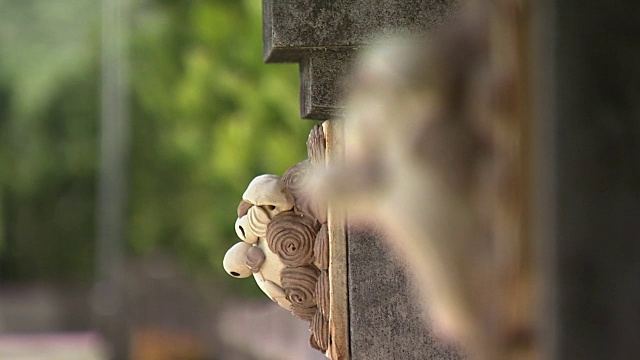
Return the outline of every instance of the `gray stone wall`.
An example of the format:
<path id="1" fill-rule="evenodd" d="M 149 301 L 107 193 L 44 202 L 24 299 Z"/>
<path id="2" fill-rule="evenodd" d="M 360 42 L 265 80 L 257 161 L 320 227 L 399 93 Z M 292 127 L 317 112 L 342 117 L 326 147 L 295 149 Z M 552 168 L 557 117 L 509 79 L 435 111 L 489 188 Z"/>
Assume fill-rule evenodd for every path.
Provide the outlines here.
<path id="1" fill-rule="evenodd" d="M 615 5 L 605 2 L 583 2 L 576 0 L 548 0 L 537 3 L 535 24 L 538 85 L 537 94 L 539 117 L 536 122 L 539 177 L 536 181 L 538 241 L 544 249 L 541 268 L 545 281 L 542 341 L 546 350 L 545 359 L 636 359 L 640 340 L 640 40 L 640 3 L 636 1 L 618 1 Z"/>
<path id="2" fill-rule="evenodd" d="M 364 46 L 372 45 L 378 38 L 422 34 L 436 29 L 449 19 L 457 8 L 457 0 L 382 0 L 378 1 L 362 0 L 307 0 L 297 1 L 263 0 L 263 32 L 264 58 L 266 62 L 300 62 L 301 84 L 301 117 L 309 119 L 323 120 L 342 115 L 342 87 L 352 65 L 356 51 Z"/>
<path id="3" fill-rule="evenodd" d="M 349 75 L 359 50 L 375 43 L 376 39 L 405 35 L 424 35 L 435 30 L 449 19 L 458 7 L 458 2 L 449 0 L 382 0 L 378 1 L 360 0 L 307 0 L 295 1 L 263 0 L 264 58 L 266 62 L 296 62 L 300 64 L 300 100 L 301 116 L 308 119 L 323 120 L 342 115 L 343 90 L 348 84 Z M 351 358 L 372 360 L 381 359 L 457 359 L 461 357 L 458 352 L 435 338 L 426 325 L 418 301 L 411 290 L 401 261 L 392 256 L 379 231 L 349 227 L 347 232 L 348 252 L 348 291 Z"/>
<path id="4" fill-rule="evenodd" d="M 431 333 L 425 324 L 426 316 L 418 302 L 418 296 L 411 286 L 405 270 L 405 264 L 401 259 L 394 256 L 379 229 L 358 227 L 349 227 L 348 233 L 349 273 L 348 271 L 350 315 L 351 356 L 352 360 L 415 359 L 462 359 L 461 353 L 451 345 L 445 344 Z"/>

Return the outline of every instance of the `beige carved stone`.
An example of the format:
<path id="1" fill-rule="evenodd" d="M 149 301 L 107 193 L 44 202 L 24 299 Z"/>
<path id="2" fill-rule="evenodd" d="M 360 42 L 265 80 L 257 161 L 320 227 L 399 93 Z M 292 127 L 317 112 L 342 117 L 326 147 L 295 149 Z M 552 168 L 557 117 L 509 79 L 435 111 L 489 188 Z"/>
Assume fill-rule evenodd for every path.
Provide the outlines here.
<path id="1" fill-rule="evenodd" d="M 279 286 L 282 286 L 281 281 L 281 274 L 283 270 L 286 266 L 282 262 L 278 256 L 270 250 L 267 244 L 266 239 L 260 238 L 255 246 L 265 255 L 265 259 L 261 266 L 259 271 L 261 275 L 264 279 L 272 282 Z"/>
<path id="2" fill-rule="evenodd" d="M 287 299 L 283 289 L 279 286 L 271 281 L 265 280 L 261 273 L 254 273 L 253 275 L 256 282 L 258 286 L 271 300 L 275 302 L 280 306 L 290 311 L 290 305 L 291 305 Z"/>
<path id="3" fill-rule="evenodd" d="M 238 242 L 228 250 L 224 257 L 223 262 L 223 266 L 226 272 L 230 275 L 237 278 L 245 278 L 250 276 L 252 272 L 245 264 L 245 259 L 247 252 L 251 246 L 251 245 L 245 242 Z"/>
<path id="4" fill-rule="evenodd" d="M 267 228 L 266 238 L 270 249 L 279 256 L 281 261 L 286 265 L 294 267 L 302 266 L 311 264 L 314 259 L 314 244 L 317 231 L 316 221 L 308 216 L 300 215 L 291 211 L 287 211 L 276 215 Z"/>
<path id="5" fill-rule="evenodd" d="M 267 292 L 271 294 L 275 294 L 273 300 L 280 306 L 286 309 L 291 311 L 291 304 L 286 297 L 286 295 L 283 296 L 284 290 L 272 281 L 265 280 L 265 288 Z"/>
<path id="6" fill-rule="evenodd" d="M 246 201 L 254 205 L 261 206 L 267 211 L 271 218 L 280 212 L 291 210 L 294 205 L 294 198 L 282 181 L 277 175 L 272 175 L 266 174 L 258 176 L 252 180 L 242 197 L 244 201 Z"/>
<path id="7" fill-rule="evenodd" d="M 266 211 L 262 206 L 253 206 L 248 210 L 247 217 L 248 230 L 254 234 L 259 237 L 266 237 L 267 227 L 271 220 L 269 215 Z"/>
<path id="8" fill-rule="evenodd" d="M 264 238 L 260 238 L 254 247 L 252 247 L 264 255 L 264 259 L 259 267 L 253 275 L 256 282 L 262 291 L 272 300 L 285 309 L 290 310 L 291 304 L 286 298 L 286 295 L 281 285 L 281 273 L 285 266 L 280 260 L 277 255 L 270 250 Z"/>
<path id="9" fill-rule="evenodd" d="M 314 265 L 323 270 L 327 270 L 329 265 L 329 244 L 328 229 L 327 224 L 323 224 L 317 234 L 314 246 Z"/>
<path id="10" fill-rule="evenodd" d="M 237 236 L 242 240 L 250 244 L 255 244 L 258 240 L 258 236 L 250 229 L 249 224 L 249 220 L 247 215 L 237 219 L 235 224 L 235 228 Z"/>

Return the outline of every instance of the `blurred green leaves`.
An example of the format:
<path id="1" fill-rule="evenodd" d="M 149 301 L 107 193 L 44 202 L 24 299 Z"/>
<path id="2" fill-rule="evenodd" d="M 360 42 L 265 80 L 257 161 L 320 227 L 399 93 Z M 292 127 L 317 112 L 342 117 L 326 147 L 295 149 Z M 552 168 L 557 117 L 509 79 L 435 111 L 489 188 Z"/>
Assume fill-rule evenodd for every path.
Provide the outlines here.
<path id="1" fill-rule="evenodd" d="M 173 254 L 194 271 L 222 277 L 221 260 L 225 252 L 237 239 L 233 230 L 236 206 L 248 182 L 262 172 L 279 174 L 305 157 L 305 140 L 312 123 L 298 119 L 297 66 L 262 64 L 261 2 L 253 0 L 183 1 L 139 0 L 132 3 L 130 44 L 131 68 L 132 137 L 128 250 L 132 255 L 161 251 Z M 3 278 L 91 278 L 93 259 L 99 90 L 99 0 L 33 1 L 0 1 L 0 192 L 2 209 L 0 263 Z"/>
<path id="2" fill-rule="evenodd" d="M 6 107 L 2 113 L 4 119 L 0 123 L 3 159 L 3 178 L 10 178 L 4 183 L 19 193 L 33 192 L 52 180 L 50 176 L 58 172 L 54 169 L 64 165 L 71 172 L 88 167 L 86 161 L 93 162 L 93 158 L 80 160 L 79 155 L 71 149 L 60 149 L 55 146 L 63 137 L 72 136 L 87 146 L 84 130 L 93 131 L 93 125 L 82 124 L 86 121 L 80 118 L 70 101 L 81 107 L 85 101 L 95 102 L 94 98 L 81 100 L 68 95 L 63 102 L 64 92 L 75 95 L 73 87 L 86 86 L 86 76 L 93 78 L 91 86 L 98 80 L 94 74 L 98 45 L 95 25 L 99 18 L 99 3 L 95 0 L 74 0 L 67 2 L 37 1 L 2 1 L 0 15 L 0 85 L 6 92 L 6 99 L 1 103 Z M 83 109 L 95 118 L 92 107 Z M 56 112 L 60 115 L 57 120 L 49 112 Z M 95 91 L 81 93 L 95 96 Z M 58 107 L 52 108 L 52 103 L 61 103 Z M 57 126 L 57 122 L 62 122 L 64 126 Z M 74 143 L 72 147 L 83 146 Z M 77 70 L 84 69 L 84 74 Z"/>

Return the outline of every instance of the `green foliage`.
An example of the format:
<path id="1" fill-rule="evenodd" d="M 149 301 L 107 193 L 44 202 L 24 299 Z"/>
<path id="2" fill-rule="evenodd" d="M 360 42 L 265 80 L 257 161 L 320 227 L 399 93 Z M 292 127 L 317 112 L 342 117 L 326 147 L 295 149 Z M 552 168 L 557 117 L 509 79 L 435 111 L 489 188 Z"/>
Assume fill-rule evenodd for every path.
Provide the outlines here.
<path id="1" fill-rule="evenodd" d="M 3 278 L 23 279 L 71 277 L 82 278 L 91 272 L 93 255 L 93 212 L 95 191 L 97 100 L 97 33 L 94 28 L 98 20 L 95 0 L 75 0 L 68 2 L 34 1 L 3 1 L 0 13 L 0 214 L 0 240 L 1 244 L 0 273 Z"/>
<path id="2" fill-rule="evenodd" d="M 131 14 L 131 69 L 132 139 L 130 180 L 128 248 L 133 255 L 157 251 L 170 252 L 195 271 L 212 276 L 222 276 L 221 260 L 224 253 L 237 239 L 233 230 L 236 207 L 246 186 L 253 177 L 262 173 L 282 174 L 286 168 L 305 158 L 305 140 L 312 123 L 298 119 L 297 70 L 295 65 L 265 65 L 262 61 L 261 9 L 259 0 L 183 1 L 140 0 L 135 2 Z M 0 205 L 0 234 L 3 278 L 25 278 L 89 276 L 93 265 L 99 74 L 99 16 L 97 0 L 79 0 L 60 2 L 39 0 L 3 3 L 0 15 L 0 146 Z M 28 16 L 38 16 L 38 22 L 25 21 Z"/>

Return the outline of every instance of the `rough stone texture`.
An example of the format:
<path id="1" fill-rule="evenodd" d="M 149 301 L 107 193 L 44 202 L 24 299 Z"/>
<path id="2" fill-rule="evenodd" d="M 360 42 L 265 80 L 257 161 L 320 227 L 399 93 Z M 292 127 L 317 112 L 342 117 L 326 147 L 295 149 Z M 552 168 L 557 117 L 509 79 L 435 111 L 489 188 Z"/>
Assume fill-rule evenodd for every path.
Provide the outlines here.
<path id="1" fill-rule="evenodd" d="M 263 0 L 263 34 L 264 58 L 266 62 L 300 62 L 301 86 L 301 117 L 322 120 L 341 115 L 341 101 L 342 88 L 352 65 L 356 50 L 362 46 L 371 45 L 382 37 L 391 37 L 403 34 L 421 34 L 435 29 L 448 19 L 456 7 L 457 1 L 451 0 L 417 0 L 413 1 L 395 0 L 372 1 L 368 0 L 303 0 L 297 1 Z"/>
<path id="2" fill-rule="evenodd" d="M 344 47 L 354 48 L 363 45 L 372 44 L 379 34 L 393 36 L 408 32 L 413 34 L 435 29 L 444 21 L 451 10 L 451 1 L 441 0 L 383 0 L 379 1 L 361 0 L 301 0 L 297 1 L 263 0 L 264 27 L 263 40 L 265 60 L 269 62 L 297 62 L 303 59 L 304 50 L 311 50 Z"/>
<path id="3" fill-rule="evenodd" d="M 342 115 L 343 90 L 348 83 L 348 76 L 359 48 L 373 44 L 383 37 L 391 37 L 403 34 L 418 35 L 434 30 L 447 20 L 457 8 L 457 0 L 301 0 L 297 1 L 263 0 L 264 58 L 266 62 L 296 62 L 300 64 L 300 105 L 302 118 L 322 120 Z M 399 261 L 389 255 L 389 250 L 376 232 L 364 231 L 348 227 L 348 254 L 350 345 L 351 359 L 460 359 L 461 355 L 434 338 L 425 325 L 419 304 L 408 287 L 407 278 Z"/>
<path id="4" fill-rule="evenodd" d="M 536 54 L 544 56 L 542 62 L 547 83 L 537 94 L 549 102 L 540 106 L 544 128 L 537 134 L 541 173 L 547 174 L 544 183 L 536 182 L 539 198 L 544 200 L 538 212 L 545 229 L 540 240 L 548 245 L 544 270 L 551 269 L 547 274 L 547 306 L 545 328 L 541 332 L 544 344 L 551 344 L 545 358 L 562 359 L 627 359 L 636 357 L 640 340 L 640 63 L 639 21 L 640 1 L 622 1 L 613 6 L 604 2 L 584 2 L 577 0 L 555 0 L 542 2 L 553 5 L 553 14 L 544 7 L 536 24 L 542 47 Z"/>
<path id="5" fill-rule="evenodd" d="M 351 351 L 351 360 L 426 359 L 463 359 L 459 352 L 434 337 L 425 325 L 425 316 L 419 305 L 415 293 L 410 287 L 401 260 L 389 256 L 390 250 L 378 230 L 372 229 L 355 228 L 351 225 L 348 229 L 349 295 Z"/>
<path id="6" fill-rule="evenodd" d="M 328 49 L 323 51 L 317 51 L 311 56 L 305 58 L 300 65 L 300 112 L 304 118 L 324 120 L 336 116 L 341 116 L 343 112 L 342 101 L 344 89 L 347 84 L 355 55 L 354 51 L 346 49 Z"/>

